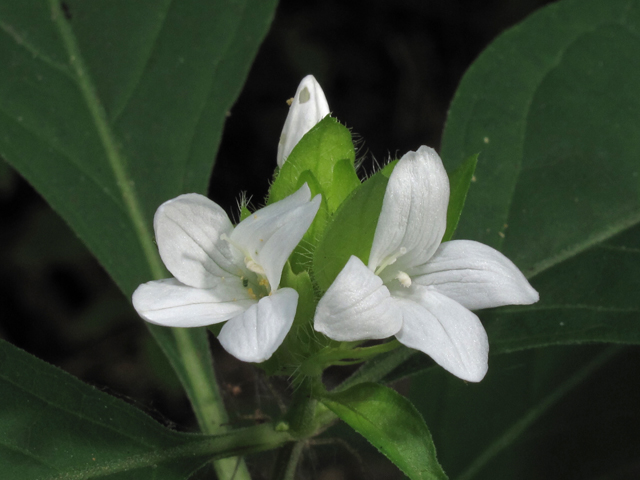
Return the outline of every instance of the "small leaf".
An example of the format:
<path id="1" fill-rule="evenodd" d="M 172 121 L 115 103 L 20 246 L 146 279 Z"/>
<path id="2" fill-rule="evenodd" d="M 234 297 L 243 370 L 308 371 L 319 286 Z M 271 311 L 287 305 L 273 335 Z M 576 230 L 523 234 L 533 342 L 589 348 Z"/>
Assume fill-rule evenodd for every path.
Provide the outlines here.
<path id="1" fill-rule="evenodd" d="M 321 193 L 327 203 L 329 214 L 334 213 L 351 191 L 361 185 L 354 168 L 355 152 L 349 130 L 332 117 L 327 116 L 303 136 L 287 159 L 271 187 L 268 203 L 273 203 L 280 200 L 293 193 L 306 181 L 303 176 L 307 171 L 318 181 L 316 186 L 309 185 L 313 195 Z"/>
<path id="2" fill-rule="evenodd" d="M 329 393 L 320 400 L 325 405 L 385 455 L 412 480 L 423 479 L 446 479 L 447 477 L 436 459 L 436 454 L 431 435 L 421 415 L 407 399 L 392 389 L 373 383 L 363 383 L 336 394 Z"/>
<path id="3" fill-rule="evenodd" d="M 443 237 L 443 242 L 450 240 L 454 234 L 464 207 L 465 202 L 469 188 L 474 177 L 475 168 L 476 169 L 478 154 L 471 156 L 460 165 L 456 169 L 449 177 L 450 185 L 450 196 L 447 213 L 447 225 L 445 233 Z"/>
<path id="4" fill-rule="evenodd" d="M 325 231 L 314 253 L 313 260 L 314 277 L 321 290 L 326 291 L 352 255 L 359 257 L 366 264 L 368 259 L 383 200 L 391 169 L 386 169 L 377 173 L 367 180 L 346 199 L 335 214 Z"/>

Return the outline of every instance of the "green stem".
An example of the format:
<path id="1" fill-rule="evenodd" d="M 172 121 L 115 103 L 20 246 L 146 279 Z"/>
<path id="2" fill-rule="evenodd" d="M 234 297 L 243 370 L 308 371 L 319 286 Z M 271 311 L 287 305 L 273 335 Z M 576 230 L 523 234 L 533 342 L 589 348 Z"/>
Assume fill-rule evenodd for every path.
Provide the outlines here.
<path id="1" fill-rule="evenodd" d="M 285 445 L 279 450 L 271 477 L 274 480 L 294 480 L 300 458 L 305 442 L 303 441 L 298 441 L 298 442 Z"/>
<path id="2" fill-rule="evenodd" d="M 71 26 L 64 17 L 59 0 L 49 0 L 52 17 L 66 49 L 71 67 L 96 129 L 123 200 L 125 206 L 153 277 L 158 280 L 166 275 L 159 257 L 133 184 L 129 178 L 124 157 L 109 122 L 108 117 L 85 63 Z M 211 382 L 208 374 L 212 361 L 210 354 L 207 359 L 199 358 L 191 338 L 184 329 L 172 329 L 179 353 L 186 372 L 186 380 L 191 386 L 190 398 L 199 424 L 204 433 L 221 433 L 221 425 L 227 421 L 223 400 L 215 382 Z M 225 459 L 214 464 L 219 477 L 225 479 L 248 480 L 250 477 L 243 461 L 238 464 L 237 459 Z"/>
<path id="3" fill-rule="evenodd" d="M 194 388 L 189 389 L 189 397 L 200 428 L 206 434 L 218 434 L 229 431 L 224 425 L 228 423 L 228 417 L 217 382 L 211 382 L 209 368 L 203 362 L 212 360 L 210 356 L 203 358 L 197 354 L 200 350 L 193 344 L 192 337 L 187 329 L 174 328 L 173 332 L 181 359 L 188 378 L 186 379 Z M 226 458 L 212 462 L 217 475 L 219 479 L 250 480 L 250 475 L 243 459 L 234 458 Z"/>
<path id="4" fill-rule="evenodd" d="M 284 480 L 295 480 L 295 475 L 299 462 L 302 451 L 306 442 L 300 441 L 294 444 L 289 458 L 289 462 L 285 471 Z"/>
<path id="5" fill-rule="evenodd" d="M 355 349 L 343 348 L 326 348 L 308 358 L 304 363 L 302 370 L 310 375 L 320 372 L 329 365 L 350 365 L 356 363 L 362 362 L 370 358 L 393 350 L 397 348 L 402 344 L 395 339 L 388 342 L 370 347 L 354 348 Z"/>
<path id="6" fill-rule="evenodd" d="M 315 393 L 319 389 L 324 390 L 320 377 L 310 377 L 305 379 L 295 392 L 285 419 L 289 426 L 288 432 L 291 436 L 299 441 L 294 445 L 288 445 L 281 449 L 278 454 L 272 475 L 272 480 L 294 480 L 300 455 L 306 439 L 316 434 L 319 430 L 316 417 L 316 411 L 318 404 Z"/>

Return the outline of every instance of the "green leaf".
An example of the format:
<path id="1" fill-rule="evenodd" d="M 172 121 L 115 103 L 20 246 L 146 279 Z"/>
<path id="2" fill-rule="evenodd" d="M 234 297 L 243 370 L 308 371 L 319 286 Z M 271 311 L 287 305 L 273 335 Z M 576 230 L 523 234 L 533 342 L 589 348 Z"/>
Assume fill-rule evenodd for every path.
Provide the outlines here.
<path id="1" fill-rule="evenodd" d="M 276 202 L 295 192 L 308 180 L 304 178 L 305 173 L 313 177 L 317 183 L 310 186 L 313 195 L 322 194 L 326 202 L 329 214 L 333 214 L 351 191 L 358 187 L 360 182 L 354 168 L 355 152 L 350 132 L 334 118 L 327 116 L 302 137 L 289 156 L 278 174 L 270 190 L 268 203 Z"/>
<path id="2" fill-rule="evenodd" d="M 326 291 L 352 255 L 359 257 L 366 264 L 368 259 L 383 200 L 391 168 L 380 171 L 372 176 L 353 192 L 342 204 L 327 227 L 314 253 L 313 260 L 314 277 L 321 290 Z"/>
<path id="3" fill-rule="evenodd" d="M 559 479 L 568 477 L 556 472 L 561 468 L 550 467 L 558 463 L 558 458 L 564 464 L 566 460 L 556 451 L 551 452 L 549 444 L 557 443 L 556 437 L 567 428 L 567 420 L 580 402 L 585 400 L 575 393 L 592 375 L 604 368 L 621 351 L 619 347 L 591 347 L 543 349 L 493 357 L 487 377 L 480 384 L 467 384 L 438 367 L 412 380 L 411 397 L 430 425 L 434 441 L 438 446 L 440 461 L 451 477 L 460 480 L 492 478 L 514 478 L 523 479 L 548 478 Z M 575 431 L 583 428 L 593 440 L 595 436 L 599 444 L 590 455 L 592 466 L 599 465 L 604 459 L 605 444 L 617 440 L 608 438 L 611 420 L 610 416 L 602 420 L 607 426 L 598 433 L 592 432 L 598 423 L 578 414 L 575 428 L 566 432 L 569 442 L 579 442 Z M 563 414 L 549 416 L 564 400 L 567 404 Z M 620 393 L 598 392 L 596 385 L 596 395 L 615 397 Z M 564 470 L 574 472 L 584 465 L 574 464 Z M 584 462 L 584 451 L 577 462 Z"/>
<path id="4" fill-rule="evenodd" d="M 265 448 L 273 448 L 291 440 L 286 433 L 275 431 L 271 424 L 217 436 L 209 436 L 179 433 L 167 429 L 134 407 L 89 386 L 0 339 L 0 459 L 3 477 L 18 480 L 88 479 L 102 477 L 113 479 L 148 479 L 185 480 L 196 470 L 209 460 Z"/>
<path id="5" fill-rule="evenodd" d="M 4 66 L 0 80 L 0 154 L 34 186 L 86 244 L 128 297 L 140 283 L 167 275 L 157 253 L 152 234 L 152 217 L 158 205 L 184 192 L 205 192 L 226 114 L 239 93 L 255 53 L 270 24 L 276 0 L 158 1 L 103 0 L 88 2 L 76 0 L 27 0 L 17 3 L 6 0 L 0 1 L 0 60 Z M 171 362 L 186 389 L 202 428 L 209 432 L 218 431 L 227 416 L 216 398 L 215 383 L 205 329 L 173 330 L 152 326 L 148 327 Z"/>
<path id="6" fill-rule="evenodd" d="M 298 190 L 304 183 L 308 184 L 313 196 L 321 194 L 322 200 L 319 210 L 312 224 L 291 256 L 290 261 L 294 271 L 298 272 L 310 269 L 309 252 L 313 251 L 327 224 L 330 217 L 353 189 L 361 185 L 354 167 L 355 151 L 349 130 L 332 117 L 327 116 L 305 134 L 295 147 L 278 173 L 270 189 L 268 203 L 270 204 L 283 199 Z"/>
<path id="7" fill-rule="evenodd" d="M 482 314 L 493 351 L 511 351 L 534 346 L 591 341 L 637 343 L 640 338 L 640 297 L 637 293 L 640 286 L 640 136 L 640 81 L 640 56 L 640 4 L 624 0 L 600 1 L 565 0 L 544 8 L 498 38 L 468 70 L 453 101 L 443 138 L 442 157 L 453 164 L 477 152 L 482 152 L 456 236 L 480 241 L 501 250 L 523 270 L 540 294 L 541 301 L 534 306 L 504 308 Z"/>
<path id="8" fill-rule="evenodd" d="M 446 475 L 438 463 L 430 432 L 421 415 L 407 399 L 392 389 L 373 383 L 363 383 L 347 390 L 337 393 L 331 393 L 321 398 L 321 402 L 383 453 L 411 479 L 447 479 Z"/>
<path id="9" fill-rule="evenodd" d="M 184 192 L 205 192 L 226 113 L 240 90 L 258 46 L 271 21 L 275 2 L 254 0 L 205 2 L 194 1 L 66 1 L 64 13 L 58 1 L 25 0 L 18 5 L 10 1 L 0 1 L 0 28 L 3 34 L 0 44 L 0 59 L 5 66 L 0 81 L 0 129 L 0 154 L 34 185 L 90 248 L 127 296 L 141 283 L 156 275 L 164 275 L 153 243 L 151 224 L 154 212 L 161 203 Z"/>
<path id="10" fill-rule="evenodd" d="M 478 154 L 469 157 L 449 176 L 450 186 L 450 197 L 447 212 L 447 225 L 445 233 L 442 240 L 443 242 L 451 240 L 454 234 L 463 210 L 469 188 L 474 179 L 474 174 L 477 163 Z"/>

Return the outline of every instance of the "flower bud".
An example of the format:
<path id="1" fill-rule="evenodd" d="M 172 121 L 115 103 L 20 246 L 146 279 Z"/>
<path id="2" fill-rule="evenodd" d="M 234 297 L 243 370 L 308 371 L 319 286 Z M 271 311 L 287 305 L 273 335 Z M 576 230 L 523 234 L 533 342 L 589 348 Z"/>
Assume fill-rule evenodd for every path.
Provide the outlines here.
<path id="1" fill-rule="evenodd" d="M 300 139 L 323 118 L 330 113 L 329 107 L 323 91 L 319 84 L 312 75 L 307 75 L 301 82 L 291 103 L 289 112 L 283 127 L 278 146 L 277 159 L 278 167 L 282 166 L 293 149 Z"/>

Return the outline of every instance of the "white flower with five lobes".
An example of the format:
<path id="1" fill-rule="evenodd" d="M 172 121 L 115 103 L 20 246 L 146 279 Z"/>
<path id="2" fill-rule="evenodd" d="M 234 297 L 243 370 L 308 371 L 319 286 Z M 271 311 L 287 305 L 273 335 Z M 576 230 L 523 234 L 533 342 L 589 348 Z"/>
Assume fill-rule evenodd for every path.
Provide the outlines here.
<path id="1" fill-rule="evenodd" d="M 458 240 L 441 243 L 446 227 L 446 215 L 449 198 L 449 181 L 439 156 L 433 149 L 423 146 L 416 152 L 409 152 L 400 159 L 389 179 L 367 266 L 353 255 L 319 302 L 314 319 L 314 328 L 337 341 L 355 341 L 385 338 L 394 335 L 402 344 L 426 353 L 445 369 L 464 380 L 478 382 L 485 376 L 488 366 L 488 339 L 480 320 L 471 310 L 514 304 L 530 304 L 538 301 L 539 296 L 516 266 L 502 254 L 490 247 L 474 241 Z"/>
<path id="2" fill-rule="evenodd" d="M 199 327 L 227 321 L 218 337 L 221 344 L 230 354 L 243 361 L 260 362 L 267 360 L 282 343 L 294 320 L 299 294 L 292 288 L 279 288 L 282 271 L 286 261 L 311 224 L 319 208 L 321 197 L 317 194 L 312 200 L 309 187 L 305 183 L 298 191 L 282 200 L 257 211 L 234 227 L 223 209 L 211 200 L 199 194 L 184 194 L 159 206 L 154 218 L 154 228 L 160 255 L 166 267 L 175 278 L 153 281 L 140 285 L 133 295 L 133 305 L 141 317 L 150 323 L 174 327 Z"/>
<path id="3" fill-rule="evenodd" d="M 301 81 L 291 103 L 289 112 L 284 125 L 280 138 L 278 146 L 277 159 L 278 166 L 281 168 L 295 146 L 304 135 L 327 115 L 330 113 L 329 107 L 323 91 L 319 84 L 312 75 L 308 75 Z"/>

